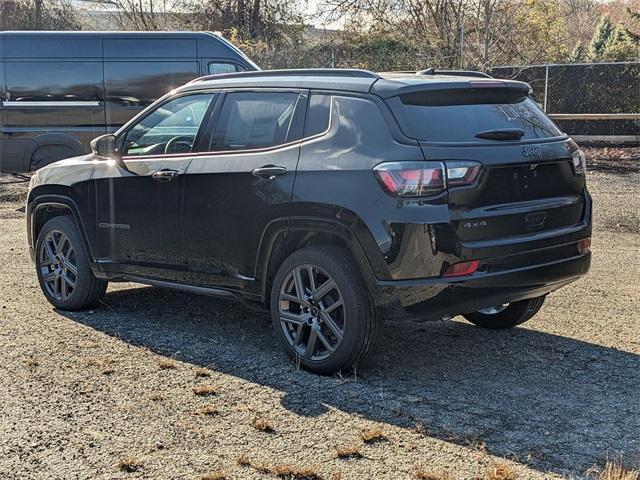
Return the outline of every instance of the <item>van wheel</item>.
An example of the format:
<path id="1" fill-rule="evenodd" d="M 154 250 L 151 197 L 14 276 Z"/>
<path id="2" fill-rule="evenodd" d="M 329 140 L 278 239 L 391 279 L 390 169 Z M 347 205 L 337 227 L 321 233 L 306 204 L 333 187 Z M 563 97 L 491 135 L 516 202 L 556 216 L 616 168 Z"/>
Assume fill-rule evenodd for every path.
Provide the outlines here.
<path id="1" fill-rule="evenodd" d="M 468 314 L 463 315 L 467 320 L 479 327 L 484 328 L 497 330 L 511 328 L 525 322 L 535 316 L 542 306 L 545 300 L 546 295 L 538 297 L 508 304 L 492 307 Z"/>
<path id="2" fill-rule="evenodd" d="M 289 356 L 296 359 L 303 368 L 321 374 L 329 374 L 350 369 L 362 361 L 375 345 L 380 326 L 357 266 L 345 249 L 333 246 L 313 246 L 304 248 L 294 253 L 285 260 L 276 273 L 271 290 L 271 316 L 276 335 Z"/>
<path id="3" fill-rule="evenodd" d="M 75 223 L 70 216 L 58 216 L 47 221 L 39 233 L 36 244 L 36 264 L 38 279 L 42 290 L 46 298 L 54 307 L 66 310 L 79 310 L 94 306 L 106 292 L 107 282 L 103 280 L 96 278 L 91 270 L 89 260 Z"/>
<path id="4" fill-rule="evenodd" d="M 41 168 L 57 161 L 75 156 L 75 151 L 70 147 L 66 145 L 48 145 L 38 148 L 33 154 L 30 161 L 30 171 L 35 171 Z"/>

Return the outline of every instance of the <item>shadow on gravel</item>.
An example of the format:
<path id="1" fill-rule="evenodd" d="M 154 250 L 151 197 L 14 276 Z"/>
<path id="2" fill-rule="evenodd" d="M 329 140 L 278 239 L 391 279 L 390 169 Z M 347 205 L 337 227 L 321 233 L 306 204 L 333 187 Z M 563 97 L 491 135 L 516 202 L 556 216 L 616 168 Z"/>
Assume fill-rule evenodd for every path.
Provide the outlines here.
<path id="1" fill-rule="evenodd" d="M 485 445 L 489 452 L 514 459 L 543 471 L 580 474 L 608 451 L 612 454 L 637 455 L 639 451 L 640 356 L 572 339 L 521 328 L 506 332 L 488 332 L 461 322 L 414 323 L 409 321 L 393 321 L 386 324 L 380 346 L 369 364 L 347 378 L 323 377 L 296 370 L 275 342 L 267 314 L 250 312 L 239 304 L 176 292 L 145 287 L 108 293 L 104 300 L 105 306 L 90 312 L 61 313 L 71 319 L 133 344 L 147 347 L 159 353 L 280 390 L 284 407 L 302 416 L 317 416 L 332 407 L 372 420 L 419 431 L 428 436 L 464 445 Z"/>

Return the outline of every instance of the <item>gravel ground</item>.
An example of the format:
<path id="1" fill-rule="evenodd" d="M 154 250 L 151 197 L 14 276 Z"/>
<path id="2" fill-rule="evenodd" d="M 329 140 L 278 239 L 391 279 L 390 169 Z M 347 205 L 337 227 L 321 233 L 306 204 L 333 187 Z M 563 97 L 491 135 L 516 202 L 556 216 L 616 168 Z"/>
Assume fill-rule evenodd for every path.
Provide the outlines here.
<path id="1" fill-rule="evenodd" d="M 596 203 L 591 275 L 550 296 L 540 314 L 522 327 L 506 332 L 486 332 L 460 320 L 420 324 L 410 319 L 387 321 L 376 357 L 350 377 L 321 377 L 295 369 L 274 341 L 267 315 L 230 302 L 130 284 L 111 284 L 102 306 L 89 312 L 71 313 L 53 310 L 41 295 L 26 246 L 23 207 L 25 184 L 0 184 L 0 478 L 111 479 L 115 478 L 196 479 L 211 471 L 227 478 L 294 478 L 285 466 L 308 467 L 307 478 L 413 478 L 417 469 L 458 478 L 483 477 L 498 464 L 521 478 L 579 477 L 607 457 L 619 457 L 633 466 L 640 462 L 640 174 L 636 168 L 608 168 L 603 160 L 589 175 L 590 190 Z M 366 443 L 360 435 L 364 429 L 381 438 Z M 353 455 L 339 459 L 336 449 Z"/>

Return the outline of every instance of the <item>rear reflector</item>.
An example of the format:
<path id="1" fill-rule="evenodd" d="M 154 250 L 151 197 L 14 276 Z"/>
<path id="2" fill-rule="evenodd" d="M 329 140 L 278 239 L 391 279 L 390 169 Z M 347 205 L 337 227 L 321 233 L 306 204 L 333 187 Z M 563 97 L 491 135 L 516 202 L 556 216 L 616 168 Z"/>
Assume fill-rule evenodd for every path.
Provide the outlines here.
<path id="1" fill-rule="evenodd" d="M 591 241 L 590 237 L 582 240 L 578 243 L 578 248 L 580 253 L 586 253 L 590 251 Z"/>
<path id="2" fill-rule="evenodd" d="M 461 262 L 450 266 L 444 274 L 443 276 L 448 277 L 469 275 L 477 271 L 480 263 L 479 260 L 473 260 L 471 261 Z"/>

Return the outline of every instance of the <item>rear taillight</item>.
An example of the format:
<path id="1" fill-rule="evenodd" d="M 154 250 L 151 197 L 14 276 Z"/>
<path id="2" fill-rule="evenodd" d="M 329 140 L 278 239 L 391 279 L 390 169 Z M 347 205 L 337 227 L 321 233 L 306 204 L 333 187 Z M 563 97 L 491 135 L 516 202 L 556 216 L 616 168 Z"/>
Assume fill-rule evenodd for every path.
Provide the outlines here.
<path id="1" fill-rule="evenodd" d="M 586 175 L 586 156 L 584 152 L 580 149 L 572 153 L 573 165 L 575 174 L 580 175 Z"/>
<path id="2" fill-rule="evenodd" d="M 426 196 L 434 195 L 443 192 L 445 188 L 444 169 L 444 165 L 440 162 L 387 162 L 377 165 L 374 169 L 374 171 L 385 190 L 392 195 L 411 197 Z"/>
<path id="3" fill-rule="evenodd" d="M 453 162 L 446 162 L 447 172 L 447 185 L 449 188 L 461 186 L 466 186 L 474 184 L 480 174 L 481 166 L 478 162 L 471 162 L 455 161 Z"/>
<path id="4" fill-rule="evenodd" d="M 479 176 L 482 166 L 477 162 L 465 161 L 427 162 L 387 162 L 377 165 L 374 169 L 376 176 L 385 190 L 390 194 L 405 197 L 417 197 L 437 195 L 449 188 L 473 185 Z"/>
<path id="5" fill-rule="evenodd" d="M 480 263 L 478 260 L 472 260 L 458 263 L 451 265 L 445 272 L 443 276 L 448 277 L 469 275 L 477 271 Z"/>

